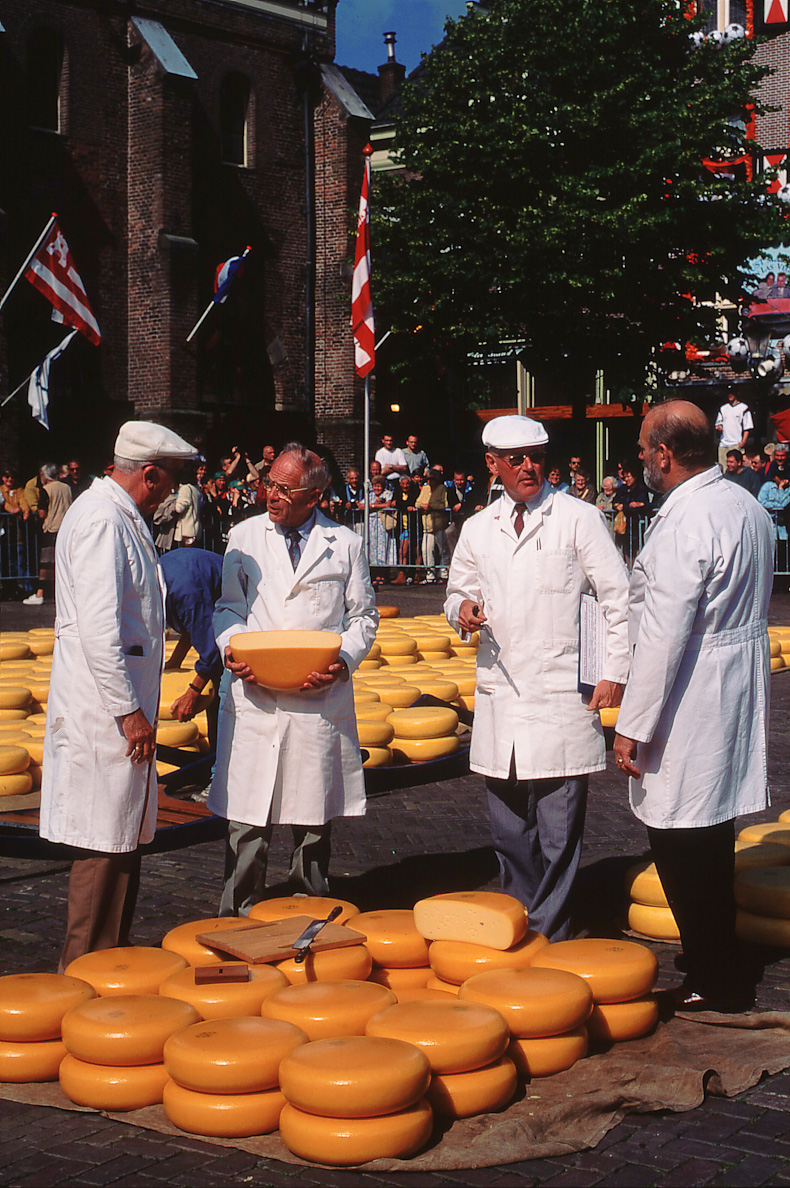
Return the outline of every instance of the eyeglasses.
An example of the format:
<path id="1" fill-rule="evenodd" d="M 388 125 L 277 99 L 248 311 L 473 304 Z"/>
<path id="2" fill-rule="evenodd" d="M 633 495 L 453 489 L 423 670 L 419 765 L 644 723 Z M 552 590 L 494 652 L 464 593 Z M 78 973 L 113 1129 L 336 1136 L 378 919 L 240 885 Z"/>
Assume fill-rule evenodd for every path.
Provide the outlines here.
<path id="1" fill-rule="evenodd" d="M 286 485 L 273 480 L 269 476 L 264 476 L 260 481 L 267 493 L 274 491 L 280 497 L 291 503 L 294 495 L 298 493 L 302 493 L 311 490 L 311 487 L 290 488 Z"/>
<path id="2" fill-rule="evenodd" d="M 532 464 L 544 461 L 546 456 L 545 450 L 539 449 L 524 450 L 526 451 L 505 455 L 499 454 L 495 455 L 499 460 L 505 462 L 511 469 L 519 469 L 527 458 Z"/>

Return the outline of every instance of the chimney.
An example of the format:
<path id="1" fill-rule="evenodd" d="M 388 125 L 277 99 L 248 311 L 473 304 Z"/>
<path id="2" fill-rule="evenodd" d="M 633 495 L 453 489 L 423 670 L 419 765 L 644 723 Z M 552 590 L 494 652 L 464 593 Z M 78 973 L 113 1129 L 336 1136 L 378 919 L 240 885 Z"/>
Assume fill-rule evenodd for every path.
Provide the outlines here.
<path id="1" fill-rule="evenodd" d="M 382 105 L 386 103 L 392 95 L 398 92 L 407 70 L 404 65 L 396 61 L 395 54 L 396 33 L 392 31 L 384 32 L 384 40 L 387 47 L 387 62 L 379 67 L 379 94 Z"/>

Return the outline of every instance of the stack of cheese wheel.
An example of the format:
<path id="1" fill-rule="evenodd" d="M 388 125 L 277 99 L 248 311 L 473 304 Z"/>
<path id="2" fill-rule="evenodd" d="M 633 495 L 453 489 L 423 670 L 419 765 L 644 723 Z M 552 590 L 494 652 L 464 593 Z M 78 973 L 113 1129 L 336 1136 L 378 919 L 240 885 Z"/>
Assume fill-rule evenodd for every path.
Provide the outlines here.
<path id="1" fill-rule="evenodd" d="M 347 947 L 309 952 L 303 962 L 297 963 L 294 957 L 277 963 L 276 968 L 282 971 L 291 985 L 301 985 L 309 982 L 322 981 L 366 980 L 371 971 L 372 958 L 365 944 L 356 944 Z M 252 906 L 248 920 L 272 921 L 298 916 L 307 916 L 312 920 L 325 919 L 336 906 L 341 906 L 341 912 L 335 922 L 353 927 L 352 918 L 359 915 L 358 907 L 346 901 L 328 897 L 310 896 L 296 896 L 267 899 Z"/>
<path id="2" fill-rule="evenodd" d="M 460 745 L 458 734 L 458 714 L 450 707 L 425 706 L 394 710 L 387 720 L 394 733 L 391 749 L 396 763 L 420 762 L 448 757 L 456 752 Z M 458 695 L 457 686 L 451 685 L 449 694 L 443 700 L 453 700 Z M 435 686 L 439 682 L 431 681 Z M 424 688 L 420 691 L 430 691 Z"/>
<path id="3" fill-rule="evenodd" d="M 431 1080 L 429 1062 L 424 1053 L 406 1041 L 376 1036 L 350 1036 L 312 1042 L 292 1051 L 280 1064 L 280 1087 L 287 1102 L 280 1117 L 280 1136 L 287 1147 L 300 1158 L 334 1166 L 350 1166 L 379 1158 L 407 1158 L 427 1143 L 432 1131 L 433 1113 L 424 1096 Z"/>
<path id="4" fill-rule="evenodd" d="M 6 732 L 5 736 L 10 740 L 4 743 L 2 734 L 0 734 L 0 796 L 24 795 L 33 791 L 33 778 L 29 771 L 31 757 L 27 747 L 23 744 L 24 736 L 19 732 Z M 11 738 L 18 740 L 12 743 Z"/>
<path id="5" fill-rule="evenodd" d="M 75 1007 L 64 1016 L 62 1027 L 63 1041 L 68 1053 L 60 1064 L 59 1077 L 62 1090 L 74 1103 L 100 1110 L 123 1111 L 160 1103 L 167 1077 L 163 1059 L 164 1044 L 171 1035 L 200 1020 L 197 1012 L 187 1003 L 154 994 L 140 994 L 97 998 Z"/>
<path id="6" fill-rule="evenodd" d="M 772 673 L 780 671 L 787 667 L 790 660 L 790 627 L 778 626 L 770 626 L 767 631 L 771 658 L 770 664 Z"/>
<path id="7" fill-rule="evenodd" d="M 740 940 L 753 944 L 784 948 L 790 946 L 790 930 L 787 925 L 787 920 L 776 912 L 754 910 L 757 904 L 765 904 L 770 897 L 763 894 L 757 889 L 745 890 L 739 886 L 739 874 L 736 870 L 735 892 L 738 909 L 736 924 L 736 932 Z M 783 813 L 778 821 L 748 826 L 739 833 L 737 842 L 758 848 L 767 844 L 780 845 L 790 853 L 790 820 L 787 813 Z M 777 861 L 771 864 L 779 867 L 781 862 Z M 780 880 L 783 876 L 768 876 Z M 782 902 L 780 896 L 776 905 Z M 747 901 L 753 905 L 747 908 Z"/>
<path id="8" fill-rule="evenodd" d="M 767 835 L 772 840 L 755 845 L 748 845 L 736 856 L 735 897 L 738 908 L 736 930 L 739 939 L 750 943 L 779 948 L 790 948 L 790 843 L 780 843 L 782 826 L 790 830 L 790 813 L 782 813 L 777 824 L 780 828 Z M 738 864 L 738 857 L 754 859 Z M 735 847 L 744 843 L 739 840 Z"/>
<path id="9" fill-rule="evenodd" d="M 73 960 L 65 970 L 68 975 L 81 978 L 92 985 L 98 995 L 105 997 L 158 994 L 161 984 L 170 976 L 185 968 L 188 963 L 179 954 L 154 947 L 140 946 L 125 946 L 87 953 Z"/>
<path id="10" fill-rule="evenodd" d="M 572 973 L 582 978 L 589 986 L 595 1006 L 586 1025 L 590 1038 L 600 1042 L 617 1042 L 637 1038 L 650 1032 L 658 1022 L 658 1007 L 652 992 L 658 973 L 657 959 L 651 950 L 633 942 L 591 938 L 553 943 L 535 958 L 532 968 Z"/>
<path id="11" fill-rule="evenodd" d="M 398 1003 L 373 1016 L 367 1024 L 367 1035 L 399 1040 L 419 1047 L 428 1059 L 432 1074 L 427 1099 L 435 1113 L 450 1117 L 466 1117 L 499 1109 L 509 1103 L 518 1087 L 515 1065 L 505 1054 L 510 1037 L 507 1023 L 499 1011 L 481 1002 L 448 1000 L 417 1000 Z"/>
<path id="12" fill-rule="evenodd" d="M 21 1083 L 57 1080 L 60 1065 L 67 1052 L 61 1037 L 62 1020 L 69 1010 L 96 997 L 94 989 L 86 982 L 70 976 L 46 973 L 27 973 L 0 977 L 0 1081 Z"/>
<path id="13" fill-rule="evenodd" d="M 425 990 L 431 972 L 428 962 L 429 951 L 427 942 L 416 927 L 412 910 L 393 909 L 367 912 L 355 916 L 349 922 L 349 926 L 367 936 L 365 945 L 371 956 L 373 963 L 370 979 L 391 990 L 400 1002 L 411 991 Z"/>
<path id="14" fill-rule="evenodd" d="M 284 1058 L 307 1042 L 306 1034 L 291 1023 L 257 1017 L 219 1019 L 187 1027 L 173 1034 L 164 1044 L 164 1066 L 169 1077 L 164 1086 L 163 1105 L 169 1121 L 188 1133 L 217 1137 L 242 1137 L 270 1133 L 277 1129 L 285 1099 L 278 1085 L 280 1065 Z"/>

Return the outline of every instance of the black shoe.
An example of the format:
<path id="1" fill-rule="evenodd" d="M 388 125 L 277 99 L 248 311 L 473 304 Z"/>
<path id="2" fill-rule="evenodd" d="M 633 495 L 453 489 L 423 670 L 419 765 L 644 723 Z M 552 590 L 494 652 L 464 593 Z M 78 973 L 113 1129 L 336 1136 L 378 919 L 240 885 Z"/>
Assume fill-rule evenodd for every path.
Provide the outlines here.
<path id="1" fill-rule="evenodd" d="M 673 1012 L 696 1013 L 709 1011 L 728 1014 L 746 1012 L 754 1006 L 754 990 L 744 990 L 712 995 L 704 994 L 685 984 L 659 993 L 664 1005 L 671 1007 Z"/>

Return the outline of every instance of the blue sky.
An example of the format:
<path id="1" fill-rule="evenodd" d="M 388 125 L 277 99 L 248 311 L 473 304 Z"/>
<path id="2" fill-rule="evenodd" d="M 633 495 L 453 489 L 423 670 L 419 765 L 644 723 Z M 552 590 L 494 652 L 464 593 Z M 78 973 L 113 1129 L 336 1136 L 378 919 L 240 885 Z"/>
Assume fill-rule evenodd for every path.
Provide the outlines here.
<path id="1" fill-rule="evenodd" d="M 426 52 L 442 38 L 446 16 L 458 17 L 466 10 L 465 0 L 340 0 L 336 11 L 337 33 L 336 60 L 338 64 L 374 72 L 386 59 L 386 50 L 383 39 L 383 32 L 393 30 L 397 33 L 396 56 L 410 71 L 419 63 L 421 52 Z"/>

